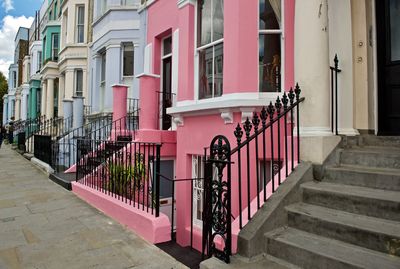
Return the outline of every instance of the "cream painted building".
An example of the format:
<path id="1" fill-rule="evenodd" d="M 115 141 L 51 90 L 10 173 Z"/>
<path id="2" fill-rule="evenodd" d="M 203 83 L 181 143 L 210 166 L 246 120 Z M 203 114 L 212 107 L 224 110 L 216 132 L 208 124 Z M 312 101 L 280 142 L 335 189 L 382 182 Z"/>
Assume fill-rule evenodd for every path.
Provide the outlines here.
<path id="1" fill-rule="evenodd" d="M 88 63 L 87 59 L 88 55 L 88 48 L 90 24 L 89 19 L 89 0 L 63 0 L 61 7 L 61 11 L 60 48 L 58 64 L 60 76 L 59 77 L 59 89 L 60 95 L 58 107 L 63 108 L 63 101 L 70 102 L 74 96 L 87 98 L 87 91 Z M 72 115 L 64 115 L 66 118 Z M 67 114 L 71 110 L 67 109 Z M 60 112 L 64 110 L 61 108 Z"/>
<path id="2" fill-rule="evenodd" d="M 338 54 L 340 72 L 338 76 L 338 92 L 337 127 L 340 135 L 356 135 L 360 133 L 373 133 L 381 135 L 400 135 L 400 110 L 394 100 L 400 101 L 400 80 L 392 75 L 400 71 L 400 1 L 396 0 L 385 1 L 367 0 L 296 0 L 295 14 L 302 14 L 295 17 L 295 80 L 300 84 L 306 99 L 302 107 L 301 129 L 302 137 L 302 159 L 321 163 L 340 139 L 331 132 L 332 116 L 331 72 L 329 67 L 334 65 L 334 56 Z"/>

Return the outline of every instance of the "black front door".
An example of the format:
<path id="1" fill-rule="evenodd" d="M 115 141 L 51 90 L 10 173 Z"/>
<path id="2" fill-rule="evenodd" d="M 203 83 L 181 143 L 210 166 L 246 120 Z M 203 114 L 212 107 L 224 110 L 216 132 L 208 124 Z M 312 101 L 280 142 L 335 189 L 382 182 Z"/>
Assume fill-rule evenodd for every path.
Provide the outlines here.
<path id="1" fill-rule="evenodd" d="M 169 130 L 171 127 L 171 116 L 167 114 L 167 108 L 171 107 L 172 105 L 171 79 L 172 65 L 172 57 L 168 57 L 163 59 L 163 73 L 162 84 L 163 88 L 162 93 L 162 130 Z"/>
<path id="2" fill-rule="evenodd" d="M 400 135 L 400 0 L 376 0 L 377 41 L 378 71 L 378 135 Z"/>

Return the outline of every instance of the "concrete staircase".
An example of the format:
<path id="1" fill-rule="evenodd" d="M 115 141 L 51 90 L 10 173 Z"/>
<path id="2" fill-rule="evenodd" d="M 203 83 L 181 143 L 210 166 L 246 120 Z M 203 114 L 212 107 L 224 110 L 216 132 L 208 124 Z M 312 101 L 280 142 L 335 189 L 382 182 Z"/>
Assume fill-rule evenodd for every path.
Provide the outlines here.
<path id="1" fill-rule="evenodd" d="M 348 141 L 336 153 L 336 163 L 326 167 L 322 181 L 314 181 L 301 184 L 302 194 L 302 201 L 286 206 L 287 218 L 287 226 L 270 231 L 264 235 L 265 243 L 264 252 L 269 256 L 274 257 L 301 268 L 371 268 L 400 269 L 400 138 L 391 137 L 362 136 Z"/>

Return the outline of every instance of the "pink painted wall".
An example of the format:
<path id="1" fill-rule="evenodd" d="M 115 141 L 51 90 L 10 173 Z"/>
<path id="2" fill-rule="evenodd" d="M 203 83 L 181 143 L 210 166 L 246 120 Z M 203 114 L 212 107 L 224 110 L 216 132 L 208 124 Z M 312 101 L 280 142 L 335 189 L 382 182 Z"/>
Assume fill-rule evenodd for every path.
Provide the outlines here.
<path id="1" fill-rule="evenodd" d="M 285 13 L 285 30 L 284 28 L 285 36 L 285 91 L 295 86 L 294 75 L 294 32 L 295 10 L 295 0 L 284 0 L 285 5 L 284 9 Z"/>
<path id="2" fill-rule="evenodd" d="M 258 8 L 259 0 L 230 0 L 229 4 L 225 1 L 224 14 L 224 69 L 223 88 L 224 94 L 250 92 L 258 92 L 258 27 L 259 21 Z M 161 39 L 179 29 L 179 54 L 178 101 L 189 100 L 194 100 L 194 82 L 195 24 L 195 7 L 189 4 L 179 10 L 175 1 L 157 1 L 148 8 L 148 19 L 147 42 L 153 44 L 153 73 L 160 76 L 161 52 Z M 233 149 L 236 145 L 233 133 L 236 124 L 224 124 L 219 112 L 209 115 L 184 117 L 184 126 L 178 128 L 176 132 L 176 150 L 168 149 L 164 156 L 176 154 L 176 178 L 192 178 L 191 156 L 204 154 L 204 147 L 208 147 L 210 142 L 215 135 L 220 134 L 227 136 Z M 148 77 L 141 80 L 141 106 L 140 129 L 157 129 L 158 104 L 154 93 L 160 90 L 160 80 Z M 177 185 L 176 193 L 177 209 L 177 240 L 179 244 L 186 245 L 190 244 L 190 234 L 189 229 L 191 221 L 191 199 L 190 182 L 184 182 Z M 285 84 L 287 89 L 294 84 L 294 6 L 295 0 L 285 0 L 285 43 L 284 47 L 285 53 Z M 139 140 L 146 139 L 153 136 L 153 142 L 161 141 L 161 137 L 157 138 L 158 132 L 147 132 L 139 131 Z M 251 201 L 256 197 L 255 175 L 252 174 Z M 240 214 L 237 203 L 233 203 L 233 211 L 236 216 Z M 240 113 L 234 113 L 234 123 L 241 122 Z M 199 236 L 195 236 L 195 246 L 198 250 L 201 243 Z M 237 184 L 232 186 L 234 192 L 237 193 Z M 267 158 L 271 158 L 271 153 L 267 151 Z M 247 198 L 243 195 L 242 200 Z"/>
<path id="3" fill-rule="evenodd" d="M 223 90 L 224 94 L 242 92 L 258 92 L 258 6 L 258 0 L 231 0 L 225 1 L 224 10 L 224 47 Z"/>
<path id="4" fill-rule="evenodd" d="M 157 218 L 151 214 L 127 204 L 122 201 L 95 190 L 77 182 L 72 182 L 72 191 L 81 198 L 94 206 L 106 214 L 112 217 L 122 224 L 126 225 L 130 229 L 151 243 L 159 243 L 169 241 L 171 237 L 170 228 L 171 225 L 167 216 L 161 213 L 159 217 Z"/>

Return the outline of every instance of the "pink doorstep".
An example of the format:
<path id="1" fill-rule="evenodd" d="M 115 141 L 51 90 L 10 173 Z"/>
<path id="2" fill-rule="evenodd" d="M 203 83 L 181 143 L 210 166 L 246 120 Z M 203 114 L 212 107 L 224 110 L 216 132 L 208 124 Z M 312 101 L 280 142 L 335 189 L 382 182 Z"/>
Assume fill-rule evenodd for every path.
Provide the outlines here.
<path id="1" fill-rule="evenodd" d="M 82 184 L 73 181 L 72 186 L 72 191 L 78 196 L 107 215 L 111 217 L 127 227 L 149 242 L 154 244 L 159 243 L 166 242 L 171 240 L 171 224 L 167 216 L 161 213 L 158 218 L 145 211 L 143 211 L 105 194 L 92 189 Z"/>

